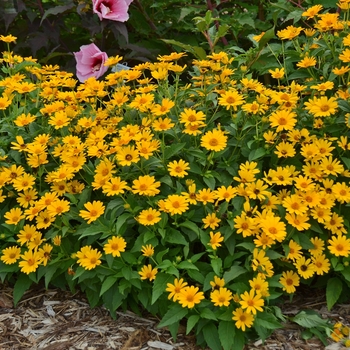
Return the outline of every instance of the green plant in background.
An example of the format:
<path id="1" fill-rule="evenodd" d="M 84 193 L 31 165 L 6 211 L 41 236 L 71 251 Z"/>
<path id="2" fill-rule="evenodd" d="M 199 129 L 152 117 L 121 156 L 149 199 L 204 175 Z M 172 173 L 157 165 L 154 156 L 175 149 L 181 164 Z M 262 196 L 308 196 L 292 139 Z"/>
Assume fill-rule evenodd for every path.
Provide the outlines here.
<path id="1" fill-rule="evenodd" d="M 92 62 L 92 74 L 103 68 L 112 68 L 100 81 L 93 75 L 79 84 L 72 74 L 51 65 L 39 65 L 34 58 L 24 58 L 10 51 L 17 37 L 10 35 L 0 37 L 6 48 L 1 60 L 2 77 L 0 81 L 1 141 L 0 198 L 1 204 L 0 279 L 14 284 L 14 297 L 16 304 L 32 283 L 44 282 L 46 286 L 84 290 L 92 307 L 103 303 L 114 317 L 117 309 L 146 310 L 161 317 L 160 327 L 168 326 L 175 339 L 180 322 L 185 322 L 187 333 L 194 331 L 198 344 L 215 349 L 242 349 L 248 340 L 259 338 L 264 340 L 286 320 L 278 306 L 285 296 L 292 296 L 300 286 L 325 289 L 328 309 L 347 298 L 350 285 L 349 263 L 350 247 L 348 214 L 350 198 L 349 115 L 349 54 L 348 3 L 341 0 L 339 12 L 325 10 L 321 5 L 298 10 L 302 22 L 251 36 L 252 47 L 247 50 L 231 45 L 220 51 L 220 42 L 230 31 L 223 18 L 207 12 L 203 20 L 196 19 L 198 34 L 207 38 L 194 49 L 184 47 L 188 52 L 174 52 L 120 71 L 115 66 L 123 58 L 109 55 Z M 312 312 L 302 311 L 290 320 L 305 328 L 304 339 L 316 334 L 326 345 L 327 337 L 342 341 L 342 330 Z M 268 74 L 273 85 L 265 85 L 255 77 Z M 269 64 L 259 69 L 256 63 L 268 56 Z M 189 58 L 198 53 L 204 57 Z"/>

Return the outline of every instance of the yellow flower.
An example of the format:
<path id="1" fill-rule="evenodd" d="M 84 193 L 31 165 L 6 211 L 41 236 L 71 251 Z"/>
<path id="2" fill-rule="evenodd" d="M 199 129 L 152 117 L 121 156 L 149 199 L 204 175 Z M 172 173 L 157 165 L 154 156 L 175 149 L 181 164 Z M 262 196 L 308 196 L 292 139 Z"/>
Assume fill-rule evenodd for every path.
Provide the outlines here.
<path id="1" fill-rule="evenodd" d="M 125 189 L 128 189 L 127 182 L 120 179 L 122 178 L 119 177 L 111 177 L 108 182 L 105 183 L 102 187 L 102 191 L 108 196 L 112 196 L 122 194 L 125 192 Z"/>
<path id="2" fill-rule="evenodd" d="M 49 261 L 51 256 L 51 252 L 53 248 L 53 246 L 47 243 L 43 245 L 43 247 L 38 250 L 39 254 L 40 252 L 42 256 L 42 260 L 41 262 L 43 266 L 46 266 L 48 262 Z"/>
<path id="3" fill-rule="evenodd" d="M 276 70 L 269 70 L 270 75 L 271 73 L 272 78 L 276 79 L 280 79 L 283 78 L 285 73 L 284 68 L 279 69 L 279 68 L 274 69 Z"/>
<path id="4" fill-rule="evenodd" d="M 209 282 L 211 283 L 210 284 L 212 288 L 212 290 L 214 289 L 218 289 L 225 286 L 225 280 L 222 278 L 217 277 L 219 276 L 214 276 L 214 280 Z"/>
<path id="5" fill-rule="evenodd" d="M 211 292 L 210 296 L 212 303 L 213 301 L 214 306 L 224 306 L 228 307 L 232 298 L 232 292 L 226 288 L 224 288 L 220 287 L 220 288 L 215 290 Z"/>
<path id="6" fill-rule="evenodd" d="M 350 239 L 346 238 L 346 236 L 344 235 L 335 235 L 330 239 L 328 241 L 329 245 L 328 246 L 330 253 L 336 256 L 341 256 L 348 257 L 350 254 Z"/>
<path id="7" fill-rule="evenodd" d="M 150 257 L 154 255 L 154 247 L 151 245 L 149 244 L 145 246 L 142 246 L 141 251 L 143 253 L 142 255 L 146 257 Z"/>
<path id="8" fill-rule="evenodd" d="M 194 110 L 189 108 L 185 108 L 183 111 L 183 112 L 180 113 L 179 118 L 180 123 L 182 123 L 187 127 L 191 125 L 197 125 L 203 123 L 204 120 L 205 122 L 205 115 L 202 111 L 198 111 L 198 112 Z"/>
<path id="9" fill-rule="evenodd" d="M 280 39 L 285 40 L 291 40 L 298 36 L 303 29 L 302 27 L 295 27 L 291 25 L 286 28 L 277 32 L 277 35 Z"/>
<path id="10" fill-rule="evenodd" d="M 144 265 L 139 273 L 141 277 L 142 280 L 149 279 L 150 281 L 155 280 L 158 270 L 157 268 L 153 268 L 152 265 L 148 264 L 150 265 Z"/>
<path id="11" fill-rule="evenodd" d="M 215 213 L 211 213 L 207 215 L 202 221 L 205 225 L 204 226 L 205 229 L 209 227 L 213 230 L 219 226 L 219 222 L 222 221 L 218 218 L 217 217 Z"/>
<path id="12" fill-rule="evenodd" d="M 330 262 L 328 258 L 323 254 L 320 254 L 312 257 L 312 262 L 315 267 L 315 271 L 317 275 L 322 275 L 329 272 L 330 268 Z"/>
<path id="13" fill-rule="evenodd" d="M 306 258 L 302 256 L 294 262 L 294 265 L 297 269 L 299 275 L 305 279 L 307 279 L 313 276 L 315 272 L 315 268 L 311 260 L 312 259 L 306 259 Z"/>
<path id="14" fill-rule="evenodd" d="M 161 212 L 155 209 L 151 208 L 149 208 L 141 211 L 137 219 L 140 224 L 145 226 L 154 225 L 160 221 L 161 219 Z"/>
<path id="15" fill-rule="evenodd" d="M 21 272 L 26 273 L 24 274 L 29 274 L 36 271 L 39 265 L 42 261 L 42 253 L 38 251 L 34 250 L 28 250 L 21 255 L 21 260 L 19 263 L 19 267 L 21 268 Z"/>
<path id="16" fill-rule="evenodd" d="M 179 161 L 175 161 L 168 163 L 167 167 L 170 175 L 175 177 L 179 177 L 182 178 L 186 175 L 188 175 L 187 171 L 185 171 L 190 169 L 189 164 L 190 163 L 183 161 L 185 160 L 180 159 Z"/>
<path id="17" fill-rule="evenodd" d="M 0 35 L 0 41 L 7 42 L 5 43 L 10 43 L 16 41 L 17 37 L 13 36 L 14 35 L 10 35 L 4 36 L 5 35 Z"/>
<path id="18" fill-rule="evenodd" d="M 76 257 L 78 258 L 77 263 L 85 269 L 88 270 L 94 269 L 97 266 L 101 264 L 101 260 L 100 259 L 102 255 L 103 254 L 96 249 L 94 249 L 90 246 L 85 246 L 81 248 L 81 250 L 76 253 Z"/>
<path id="19" fill-rule="evenodd" d="M 200 303 L 204 298 L 204 294 L 203 292 L 199 292 L 199 288 L 197 287 L 191 286 L 187 286 L 183 288 L 182 288 L 178 296 L 178 301 L 182 306 L 183 308 L 187 307 L 192 309 L 195 305 Z"/>
<path id="20" fill-rule="evenodd" d="M 79 215 L 81 217 L 86 220 L 88 224 L 96 220 L 104 213 L 105 207 L 101 201 L 93 201 L 92 203 L 90 202 L 85 203 L 84 206 L 87 210 L 80 210 Z"/>
<path id="21" fill-rule="evenodd" d="M 185 196 L 178 195 L 174 194 L 175 195 L 169 195 L 165 201 L 165 208 L 171 215 L 180 214 L 187 211 L 189 207 L 189 205 L 188 201 Z"/>
<path id="22" fill-rule="evenodd" d="M 12 208 L 4 214 L 4 218 L 8 220 L 5 221 L 6 224 L 13 225 L 17 225 L 21 220 L 25 218 L 21 209 L 19 208 Z"/>
<path id="23" fill-rule="evenodd" d="M 240 295 L 241 301 L 239 302 L 243 310 L 244 308 L 246 312 L 251 313 L 255 315 L 258 311 L 262 312 L 263 310 L 262 306 L 264 305 L 264 299 L 261 298 L 261 293 L 253 289 L 251 289 L 249 293 L 247 291 Z"/>
<path id="24" fill-rule="evenodd" d="M 169 301 L 172 297 L 174 302 L 177 301 L 181 292 L 188 284 L 186 281 L 185 283 L 183 278 L 179 279 L 176 278 L 173 284 L 169 283 L 167 283 L 167 286 L 166 291 L 170 293 L 168 296 Z"/>
<path id="25" fill-rule="evenodd" d="M 296 64 L 298 66 L 296 67 L 303 68 L 313 67 L 315 66 L 317 62 L 315 57 L 311 57 L 307 56 L 300 61 Z"/>
<path id="26" fill-rule="evenodd" d="M 237 111 L 238 106 L 243 104 L 244 103 L 244 99 L 242 95 L 238 93 L 238 91 L 234 89 L 227 91 L 220 95 L 218 99 L 219 105 L 224 106 L 228 110 L 232 107 L 234 111 Z"/>
<path id="27" fill-rule="evenodd" d="M 21 251 L 19 247 L 15 246 L 11 246 L 2 250 L 2 252 L 1 261 L 2 261 L 6 264 L 11 265 L 9 264 L 14 264 L 20 257 L 20 255 Z"/>
<path id="28" fill-rule="evenodd" d="M 135 149 L 135 146 L 125 146 L 127 147 L 123 147 L 117 151 L 116 157 L 118 162 L 121 166 L 129 166 L 133 163 L 137 163 L 140 159 L 139 155 L 139 151 Z"/>
<path id="29" fill-rule="evenodd" d="M 113 257 L 120 257 L 121 255 L 120 253 L 125 251 L 126 243 L 125 239 L 122 237 L 117 236 L 113 236 L 112 238 L 108 240 L 108 241 L 104 246 L 103 248 L 105 253 L 108 254 L 112 254 Z"/>
<path id="30" fill-rule="evenodd" d="M 224 150 L 227 144 L 227 137 L 223 131 L 216 129 L 214 129 L 214 130 L 206 132 L 201 138 L 201 146 L 208 150 L 213 151 L 219 151 Z"/>
<path id="31" fill-rule="evenodd" d="M 291 270 L 289 271 L 285 271 L 283 272 L 281 277 L 279 280 L 280 284 L 283 286 L 283 290 L 287 292 L 288 293 L 294 293 L 296 290 L 295 286 L 299 286 L 300 282 L 300 278 L 299 277 L 296 273 Z"/>
<path id="32" fill-rule="evenodd" d="M 221 242 L 225 239 L 223 238 L 220 232 L 215 233 L 215 235 L 211 230 L 210 235 L 210 240 L 208 244 L 209 245 L 210 245 L 213 250 L 215 250 L 219 247 L 221 246 Z"/>
<path id="33" fill-rule="evenodd" d="M 276 131 L 279 132 L 283 130 L 292 130 L 294 127 L 297 121 L 295 117 L 296 117 L 296 113 L 289 110 L 287 110 L 281 109 L 283 110 L 278 110 L 274 112 L 270 115 L 269 120 L 271 124 L 272 127 L 276 127 Z"/>
<path id="34" fill-rule="evenodd" d="M 142 196 L 154 196 L 160 192 L 159 188 L 161 184 L 160 181 L 155 181 L 155 176 L 145 175 L 143 176 L 139 176 L 139 178 L 134 180 L 133 182 L 132 191 L 134 194 L 138 194 Z"/>
<path id="35" fill-rule="evenodd" d="M 241 308 L 238 308 L 232 312 L 233 315 L 232 320 L 236 321 L 235 324 L 235 325 L 238 329 L 242 329 L 243 333 L 246 329 L 246 327 L 250 329 L 254 322 L 254 317 L 252 313 L 249 313 Z"/>
<path id="36" fill-rule="evenodd" d="M 315 5 L 309 8 L 301 14 L 303 15 L 301 16 L 307 17 L 307 19 L 311 19 L 315 17 L 323 8 L 323 6 L 321 5 Z"/>

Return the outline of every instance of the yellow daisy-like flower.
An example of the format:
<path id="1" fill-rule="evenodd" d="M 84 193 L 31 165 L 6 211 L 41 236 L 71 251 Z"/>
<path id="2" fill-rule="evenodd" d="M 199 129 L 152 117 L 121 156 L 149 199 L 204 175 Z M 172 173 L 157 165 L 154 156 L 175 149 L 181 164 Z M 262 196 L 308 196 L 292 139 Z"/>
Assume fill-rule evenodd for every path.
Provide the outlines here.
<path id="1" fill-rule="evenodd" d="M 251 313 L 255 315 L 258 311 L 262 312 L 263 310 L 262 306 L 264 305 L 264 299 L 262 299 L 261 293 L 253 289 L 251 289 L 249 293 L 247 291 L 240 295 L 241 301 L 239 302 L 242 308 L 246 310 L 246 312 Z"/>
<path id="2" fill-rule="evenodd" d="M 165 208 L 171 215 L 180 214 L 187 211 L 189 207 L 189 203 L 186 197 L 184 196 L 173 194 L 175 195 L 169 195 L 165 201 Z"/>
<path id="3" fill-rule="evenodd" d="M 224 306 L 228 307 L 230 303 L 230 301 L 233 297 L 232 296 L 232 292 L 226 288 L 224 288 L 220 287 L 220 288 L 215 290 L 211 292 L 210 296 L 212 303 L 213 301 L 214 306 Z"/>
<path id="4" fill-rule="evenodd" d="M 195 305 L 200 303 L 204 298 L 204 294 L 203 292 L 199 292 L 199 288 L 197 287 L 191 286 L 187 286 L 183 288 L 182 288 L 178 296 L 178 301 L 182 306 L 183 308 L 187 307 L 192 309 Z"/>
<path id="5" fill-rule="evenodd" d="M 224 239 L 220 232 L 215 233 L 215 235 L 211 230 L 210 235 L 210 240 L 208 244 L 209 245 L 210 245 L 213 250 L 215 250 L 222 245 L 221 244 L 221 243 Z"/>
<path id="6" fill-rule="evenodd" d="M 158 270 L 157 268 L 153 268 L 152 265 L 149 264 L 142 267 L 142 268 L 139 272 L 140 275 L 142 280 L 149 279 L 150 281 L 155 280 Z"/>
<path id="7" fill-rule="evenodd" d="M 341 256 L 348 257 L 350 254 L 350 239 L 346 238 L 346 236 L 344 235 L 335 235 L 329 240 L 328 241 L 329 245 L 328 246 L 330 253 L 336 256 Z"/>
<path id="8" fill-rule="evenodd" d="M 94 249 L 90 246 L 85 246 L 84 248 L 83 246 L 79 252 L 77 252 L 76 257 L 78 258 L 77 263 L 85 269 L 88 270 L 94 269 L 97 266 L 101 264 L 101 262 L 100 258 L 102 257 L 102 253 L 100 252 L 96 249 Z"/>
<path id="9" fill-rule="evenodd" d="M 10 35 L 4 36 L 5 35 L 0 35 L 0 41 L 7 42 L 5 43 L 10 43 L 16 41 L 17 37 L 13 36 L 14 35 Z"/>
<path id="10" fill-rule="evenodd" d="M 314 67 L 317 63 L 317 61 L 315 57 L 312 57 L 306 56 L 295 65 L 299 68 L 303 68 Z"/>
<path id="11" fill-rule="evenodd" d="M 110 254 L 114 257 L 119 257 L 121 256 L 121 252 L 124 252 L 126 247 L 126 242 L 124 238 L 123 237 L 115 236 L 110 239 L 107 242 L 103 247 L 105 254 Z"/>
<path id="12" fill-rule="evenodd" d="M 213 230 L 219 226 L 219 222 L 222 220 L 218 218 L 217 217 L 215 213 L 211 213 L 206 216 L 206 217 L 202 219 L 202 221 L 205 225 L 204 224 L 204 229 L 208 228 L 209 227 Z"/>
<path id="13" fill-rule="evenodd" d="M 87 210 L 80 210 L 79 215 L 81 217 L 86 220 L 88 224 L 98 219 L 104 213 L 105 207 L 101 201 L 93 201 L 92 203 L 90 202 L 85 203 L 84 206 Z"/>
<path id="14" fill-rule="evenodd" d="M 303 256 L 302 256 L 294 262 L 294 265 L 297 269 L 299 275 L 305 279 L 307 279 L 313 276 L 315 272 L 315 268 L 311 260 L 312 259 L 307 259 Z"/>
<path id="15" fill-rule="evenodd" d="M 298 275 L 294 271 L 290 270 L 291 271 L 284 271 L 282 274 L 281 278 L 279 279 L 279 283 L 283 286 L 283 290 L 290 294 L 290 293 L 294 293 L 296 290 L 295 286 L 299 286 L 300 282 L 300 279 Z"/>
<path id="16" fill-rule="evenodd" d="M 150 257 L 154 255 L 154 248 L 151 244 L 147 244 L 149 245 L 142 246 L 141 251 L 143 256 L 148 257 Z"/>
<path id="17" fill-rule="evenodd" d="M 179 279 L 176 278 L 173 284 L 169 283 L 167 283 L 167 286 L 166 291 L 170 293 L 168 296 L 169 301 L 172 297 L 174 302 L 177 301 L 181 292 L 188 284 L 186 281 L 185 283 L 183 278 Z"/>
<path id="18" fill-rule="evenodd" d="M 161 212 L 158 210 L 151 208 L 143 210 L 142 210 L 137 219 L 140 224 L 147 226 L 151 225 L 155 225 L 157 223 L 161 220 Z"/>
<path id="19" fill-rule="evenodd" d="M 143 176 L 139 176 L 139 178 L 133 181 L 132 191 L 134 194 L 138 194 L 142 196 L 154 196 L 160 192 L 159 188 L 161 184 L 160 181 L 155 181 L 155 176 L 145 175 Z"/>
<path id="20" fill-rule="evenodd" d="M 20 257 L 20 255 L 21 251 L 19 247 L 15 246 L 11 246 L 2 250 L 2 252 L 1 261 L 8 265 L 14 264 Z"/>
<path id="21" fill-rule="evenodd" d="M 183 178 L 186 174 L 187 176 L 189 172 L 185 171 L 190 169 L 189 163 L 184 161 L 185 160 L 180 159 L 179 161 L 175 161 L 168 163 L 167 167 L 169 172 L 171 176 Z"/>
<path id="22" fill-rule="evenodd" d="M 238 106 L 243 104 L 244 100 L 243 95 L 239 94 L 238 90 L 233 89 L 228 91 L 227 91 L 221 95 L 218 99 L 218 100 L 219 105 L 226 107 L 227 111 L 228 110 L 232 107 L 234 111 L 237 111 Z"/>
<path id="23" fill-rule="evenodd" d="M 208 150 L 213 151 L 219 151 L 224 150 L 227 144 L 227 137 L 223 131 L 216 129 L 214 129 L 214 130 L 206 132 L 201 138 L 201 146 Z"/>
<path id="24" fill-rule="evenodd" d="M 24 274 L 29 274 L 36 271 L 39 265 L 42 261 L 42 255 L 43 254 L 38 251 L 34 250 L 28 250 L 21 255 L 21 260 L 19 263 L 19 267 L 21 268 L 21 272 L 26 273 Z"/>
<path id="25" fill-rule="evenodd" d="M 272 127 L 276 127 L 276 131 L 279 132 L 283 130 L 293 130 L 294 127 L 297 121 L 295 117 L 296 117 L 296 113 L 289 110 L 282 109 L 275 112 L 270 115 L 269 120 Z"/>
<path id="26" fill-rule="evenodd" d="M 121 148 L 117 151 L 116 158 L 118 162 L 121 166 L 129 166 L 133 163 L 137 163 L 140 159 L 139 155 L 139 151 L 134 147 L 136 146 L 126 146 Z"/>
<path id="27" fill-rule="evenodd" d="M 20 208 L 12 208 L 12 209 L 4 214 L 4 218 L 8 220 L 5 221 L 6 224 L 13 225 L 17 225 L 21 220 L 25 218 L 25 216 Z"/>
<path id="28" fill-rule="evenodd" d="M 246 329 L 246 327 L 250 329 L 254 322 L 254 317 L 252 313 L 249 313 L 241 308 L 238 308 L 232 312 L 233 315 L 232 320 L 236 321 L 235 324 L 235 325 L 238 329 L 242 329 L 243 333 Z"/>

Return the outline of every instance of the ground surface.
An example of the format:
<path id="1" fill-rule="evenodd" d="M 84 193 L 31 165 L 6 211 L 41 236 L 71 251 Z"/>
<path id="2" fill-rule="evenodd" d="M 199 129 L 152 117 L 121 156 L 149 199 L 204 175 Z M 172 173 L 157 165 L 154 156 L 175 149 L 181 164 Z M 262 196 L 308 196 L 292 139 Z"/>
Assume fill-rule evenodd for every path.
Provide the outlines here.
<path id="1" fill-rule="evenodd" d="M 17 306 L 13 307 L 11 288 L 0 283 L 0 350 L 107 350 L 111 349 L 124 350 L 201 350 L 196 346 L 194 336 L 185 336 L 183 328 L 179 333 L 177 340 L 173 342 L 168 330 L 156 328 L 159 320 L 152 317 L 140 317 L 130 312 L 118 312 L 118 320 L 113 320 L 109 315 L 108 311 L 102 307 L 91 309 L 82 295 L 66 292 L 56 289 L 46 290 L 42 288 L 34 288 L 27 292 Z M 259 340 L 246 346 L 246 350 L 320 350 L 324 349 L 331 350 L 347 349 L 336 343 L 331 343 L 326 347 L 317 339 L 305 341 L 300 338 L 301 330 L 297 325 L 286 323 L 283 328 L 277 331 L 263 345 Z M 296 296 L 292 303 L 286 302 L 282 307 L 283 313 L 288 316 L 293 316 L 301 310 L 310 309 L 318 310 L 321 316 L 350 326 L 350 305 L 338 305 L 330 313 L 326 307 L 324 296 L 313 293 L 307 296 Z"/>

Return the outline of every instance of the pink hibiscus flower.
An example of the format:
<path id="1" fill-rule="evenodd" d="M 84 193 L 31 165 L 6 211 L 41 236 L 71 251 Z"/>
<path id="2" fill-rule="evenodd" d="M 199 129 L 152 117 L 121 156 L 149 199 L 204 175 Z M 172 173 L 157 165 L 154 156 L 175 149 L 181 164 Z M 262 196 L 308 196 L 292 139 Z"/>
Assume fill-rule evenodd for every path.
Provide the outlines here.
<path id="1" fill-rule="evenodd" d="M 87 79 L 91 77 L 100 78 L 109 68 L 103 65 L 108 58 L 106 53 L 101 51 L 94 43 L 87 45 L 80 46 L 80 52 L 73 52 L 77 63 L 76 66 L 76 74 L 80 82 L 83 82 Z"/>
<path id="2" fill-rule="evenodd" d="M 129 6 L 133 0 L 93 0 L 93 12 L 97 14 L 100 20 L 105 19 L 123 22 L 127 21 L 129 17 L 128 10 Z"/>

